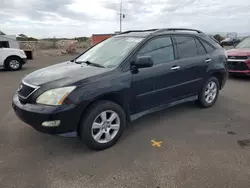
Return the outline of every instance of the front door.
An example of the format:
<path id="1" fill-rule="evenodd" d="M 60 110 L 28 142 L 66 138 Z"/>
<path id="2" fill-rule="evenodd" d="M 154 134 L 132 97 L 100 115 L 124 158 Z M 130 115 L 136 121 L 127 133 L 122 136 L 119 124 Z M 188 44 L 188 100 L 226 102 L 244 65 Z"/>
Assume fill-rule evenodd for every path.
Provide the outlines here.
<path id="1" fill-rule="evenodd" d="M 134 97 L 130 105 L 130 109 L 132 114 L 140 113 L 140 112 L 148 110 L 158 106 L 163 105 L 173 100 L 173 92 L 176 92 L 177 86 L 181 84 L 182 80 L 180 76 L 180 72 L 176 69 L 177 65 L 177 61 L 175 59 L 175 53 L 173 44 L 171 36 L 161 36 L 152 39 L 147 42 L 138 52 L 137 57 L 142 56 L 151 56 L 154 63 L 153 67 L 141 69 L 138 70 L 138 72 L 133 74 L 132 90 L 134 93 L 133 95 Z"/>

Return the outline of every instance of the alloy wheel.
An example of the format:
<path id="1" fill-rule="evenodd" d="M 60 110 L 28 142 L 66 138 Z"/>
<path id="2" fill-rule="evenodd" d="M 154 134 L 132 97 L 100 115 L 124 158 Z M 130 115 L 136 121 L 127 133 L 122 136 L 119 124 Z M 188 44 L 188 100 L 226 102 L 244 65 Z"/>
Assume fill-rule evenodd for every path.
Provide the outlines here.
<path id="1" fill-rule="evenodd" d="M 115 112 L 110 110 L 108 110 L 100 113 L 95 119 L 92 125 L 92 131 L 91 129 L 92 135 L 93 139 L 99 143 L 107 143 L 114 139 L 118 132 L 120 128 L 120 119 L 119 115 Z"/>
<path id="2" fill-rule="evenodd" d="M 9 64 L 9 66 L 13 69 L 18 69 L 20 65 L 20 63 L 16 60 L 11 60 Z"/>
<path id="3" fill-rule="evenodd" d="M 218 91 L 217 84 L 213 81 L 212 81 L 208 83 L 206 88 L 205 91 L 205 99 L 208 104 L 211 104 L 215 99 L 217 95 L 217 89 Z"/>

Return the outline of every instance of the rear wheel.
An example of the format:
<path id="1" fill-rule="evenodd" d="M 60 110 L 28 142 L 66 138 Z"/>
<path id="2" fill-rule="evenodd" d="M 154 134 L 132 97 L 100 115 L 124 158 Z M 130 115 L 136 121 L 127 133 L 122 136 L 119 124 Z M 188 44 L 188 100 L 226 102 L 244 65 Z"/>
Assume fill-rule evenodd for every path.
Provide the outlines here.
<path id="1" fill-rule="evenodd" d="M 201 92 L 199 93 L 197 102 L 198 104 L 199 105 L 204 108 L 208 108 L 212 106 L 213 106 L 216 101 L 218 97 L 219 91 L 219 82 L 217 78 L 216 77 L 212 77 L 207 80 L 207 81 L 204 85 L 204 86 Z"/>
<path id="2" fill-rule="evenodd" d="M 98 101 L 89 107 L 86 113 L 83 117 L 80 126 L 79 132 L 81 138 L 84 142 L 90 149 L 99 150 L 105 149 L 110 147 L 114 145 L 118 141 L 122 134 L 125 128 L 126 120 L 125 114 L 122 108 L 117 104 L 110 101 Z"/>
<path id="3" fill-rule="evenodd" d="M 22 67 L 22 62 L 20 58 L 16 57 L 10 57 L 6 59 L 5 66 L 7 69 L 14 71 L 20 70 Z"/>

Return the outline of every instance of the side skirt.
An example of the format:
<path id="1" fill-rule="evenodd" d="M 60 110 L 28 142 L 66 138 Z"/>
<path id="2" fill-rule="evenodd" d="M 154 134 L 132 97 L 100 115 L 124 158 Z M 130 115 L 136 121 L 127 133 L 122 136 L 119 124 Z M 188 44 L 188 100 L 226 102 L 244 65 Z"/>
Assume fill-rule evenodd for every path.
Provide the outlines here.
<path id="1" fill-rule="evenodd" d="M 188 102 L 197 100 L 198 99 L 198 95 L 194 95 L 196 96 L 193 96 L 186 98 L 176 101 L 172 102 L 168 104 L 162 105 L 161 106 L 150 109 L 136 114 L 130 116 L 131 121 L 133 121 L 139 118 L 148 114 L 150 114 L 164 109 L 180 104 Z"/>
<path id="2" fill-rule="evenodd" d="M 57 136 L 64 137 L 69 137 L 67 138 L 72 137 L 77 137 L 77 131 L 75 131 L 67 133 L 57 134 Z"/>

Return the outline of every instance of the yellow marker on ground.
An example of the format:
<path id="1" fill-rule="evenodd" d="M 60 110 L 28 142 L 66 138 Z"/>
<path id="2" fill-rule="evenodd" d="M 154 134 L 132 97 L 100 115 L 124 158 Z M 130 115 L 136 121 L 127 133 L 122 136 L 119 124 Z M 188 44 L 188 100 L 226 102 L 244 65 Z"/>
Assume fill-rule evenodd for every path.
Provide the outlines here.
<path id="1" fill-rule="evenodd" d="M 154 147 L 161 147 L 161 146 L 163 142 L 161 141 L 158 142 L 154 140 L 151 140 L 153 148 Z"/>

